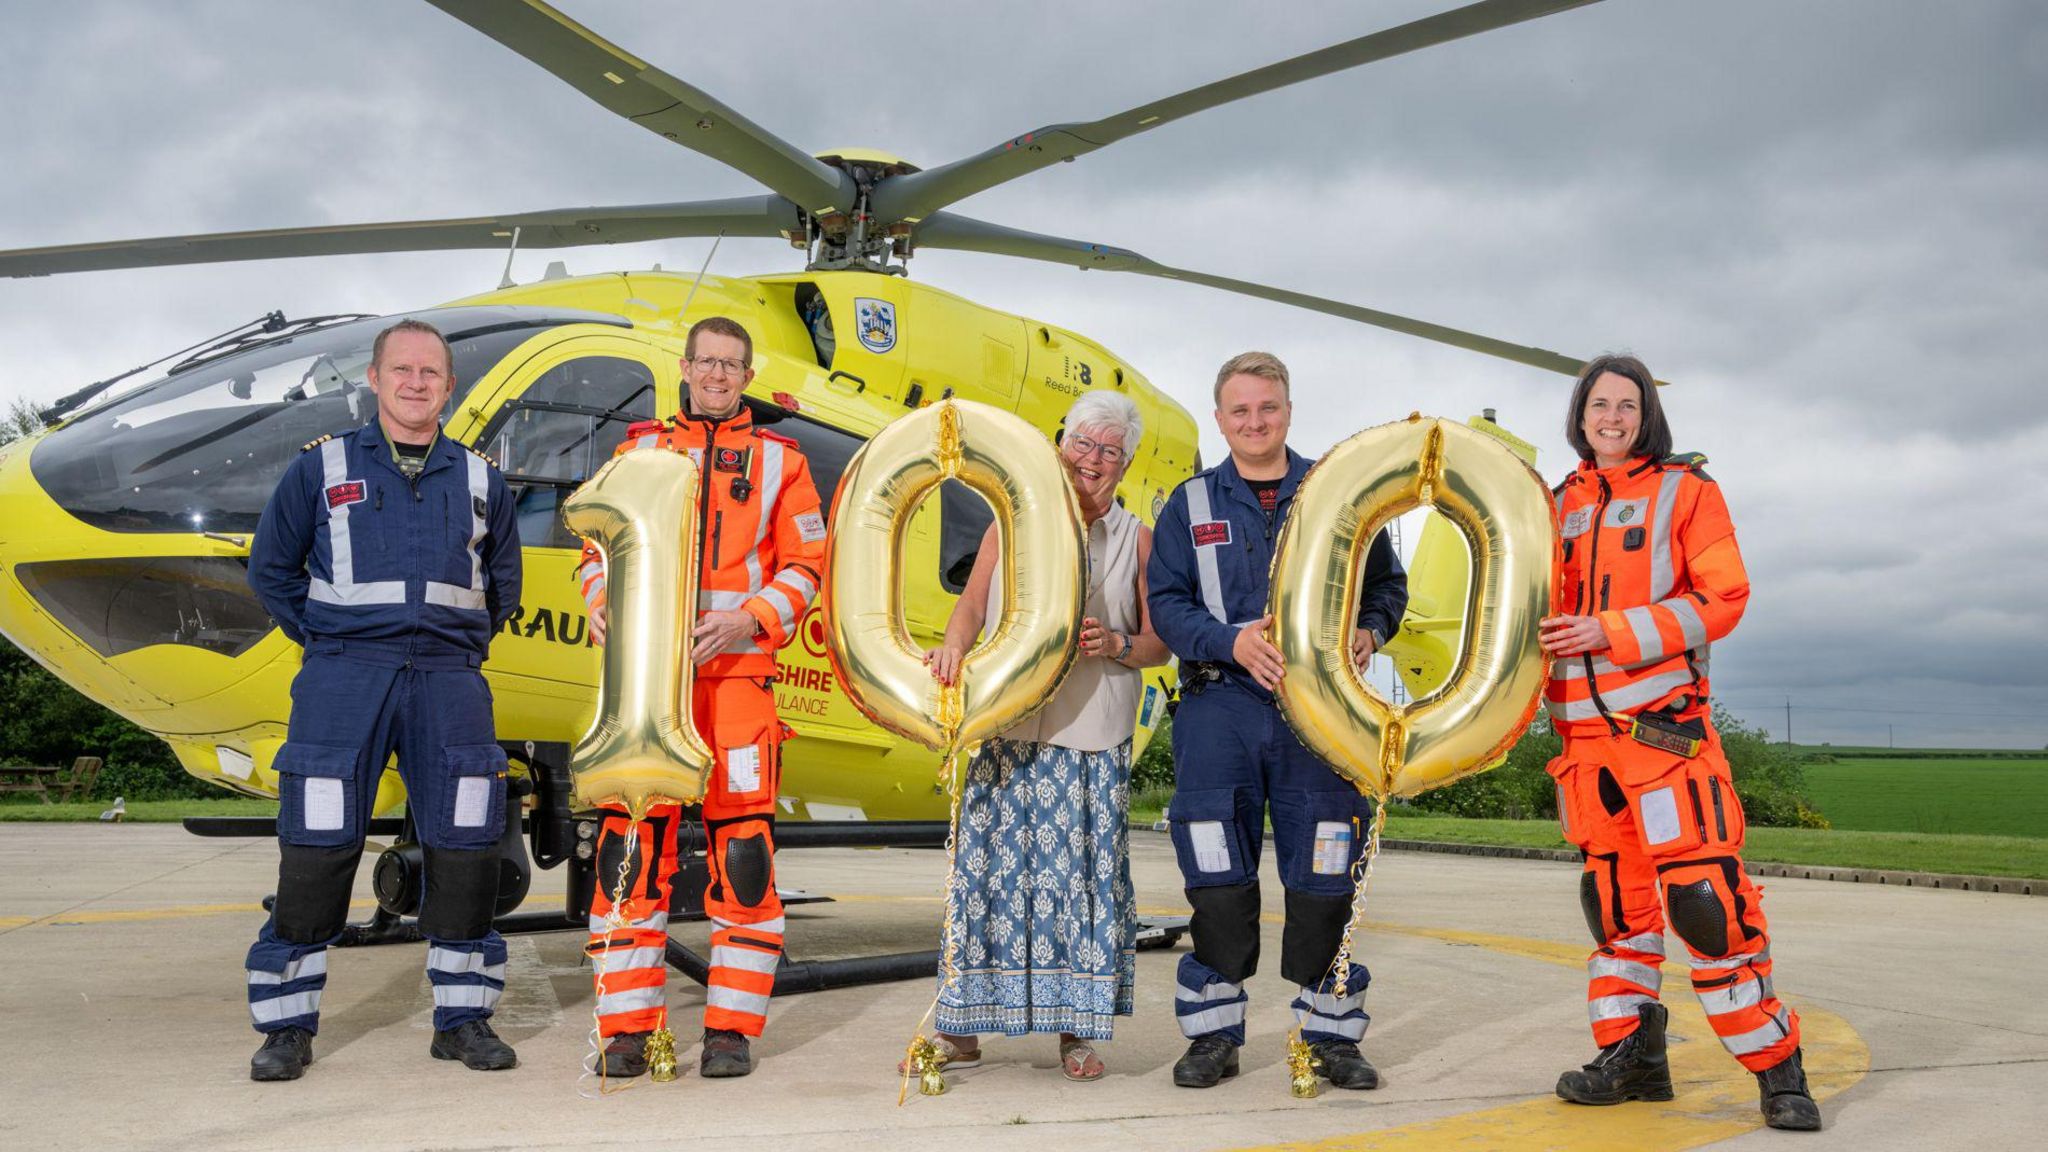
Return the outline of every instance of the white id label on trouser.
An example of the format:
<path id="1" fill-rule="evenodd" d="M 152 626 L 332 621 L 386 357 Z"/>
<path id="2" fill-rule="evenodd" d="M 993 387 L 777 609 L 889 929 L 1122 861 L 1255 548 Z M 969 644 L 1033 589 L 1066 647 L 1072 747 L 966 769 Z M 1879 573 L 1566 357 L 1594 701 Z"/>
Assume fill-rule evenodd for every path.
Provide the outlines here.
<path id="1" fill-rule="evenodd" d="M 458 777 L 453 817 L 453 826 L 469 828 L 480 827 L 486 823 L 493 778 L 476 776 Z"/>
<path id="2" fill-rule="evenodd" d="M 1348 823 L 1326 821 L 1317 823 L 1313 854 L 1312 869 L 1316 874 L 1333 875 L 1345 874 L 1349 869 L 1352 829 Z"/>
<path id="3" fill-rule="evenodd" d="M 760 756 L 758 747 L 750 745 L 745 747 L 729 749 L 726 756 L 727 778 L 727 792 L 734 794 L 751 793 L 760 790 Z"/>
<path id="4" fill-rule="evenodd" d="M 1223 823 L 1217 821 L 1189 823 L 1188 832 L 1197 870 L 1206 873 L 1217 873 L 1229 871 L 1231 864 Z"/>
<path id="5" fill-rule="evenodd" d="M 1680 834 L 1680 823 L 1675 790 L 1669 786 L 1644 794 L 1639 802 L 1646 845 L 1654 846 L 1674 841 Z"/>
<path id="6" fill-rule="evenodd" d="M 303 822 L 307 831 L 339 831 L 345 827 L 345 791 L 341 779 L 319 777 L 308 777 L 303 780 Z"/>

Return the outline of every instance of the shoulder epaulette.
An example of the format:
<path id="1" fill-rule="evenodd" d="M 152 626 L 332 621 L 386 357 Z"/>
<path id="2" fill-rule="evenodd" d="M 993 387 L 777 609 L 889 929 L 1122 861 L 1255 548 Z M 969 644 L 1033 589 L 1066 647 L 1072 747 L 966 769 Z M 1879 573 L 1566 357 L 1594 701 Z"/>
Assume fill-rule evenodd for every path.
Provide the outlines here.
<path id="1" fill-rule="evenodd" d="M 502 470 L 502 466 L 492 457 L 478 448 L 467 444 L 461 444 L 463 448 L 484 461 L 493 468 Z"/>
<path id="2" fill-rule="evenodd" d="M 309 451 L 317 447 L 334 438 L 333 433 L 322 435 L 302 446 L 301 452 Z"/>
<path id="3" fill-rule="evenodd" d="M 1703 466 L 1707 461 L 1706 454 L 1695 452 L 1675 452 L 1661 459 L 1660 464 L 1669 467 L 1683 468 L 1693 473 L 1702 479 L 1711 481 L 1711 477 L 1705 472 Z"/>
<path id="4" fill-rule="evenodd" d="M 752 428 L 752 435 L 762 439 L 775 441 L 801 449 L 801 443 L 791 436 L 759 427 Z"/>
<path id="5" fill-rule="evenodd" d="M 634 423 L 628 428 L 626 436 L 630 438 L 650 434 L 655 434 L 668 430 L 670 426 L 668 421 L 661 419 L 653 419 Z"/>

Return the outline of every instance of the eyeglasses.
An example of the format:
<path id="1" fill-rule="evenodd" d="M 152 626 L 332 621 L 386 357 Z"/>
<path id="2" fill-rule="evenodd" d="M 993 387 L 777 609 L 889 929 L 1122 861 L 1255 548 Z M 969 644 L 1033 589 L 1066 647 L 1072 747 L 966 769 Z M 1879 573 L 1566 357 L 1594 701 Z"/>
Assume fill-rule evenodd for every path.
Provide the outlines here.
<path id="1" fill-rule="evenodd" d="M 747 370 L 749 364 L 737 359 L 706 357 L 692 357 L 685 361 L 694 365 L 707 375 L 739 376 Z"/>
<path id="2" fill-rule="evenodd" d="M 1072 435 L 1065 438 L 1064 443 L 1074 450 L 1075 460 L 1083 459 L 1092 454 L 1098 455 L 1105 464 L 1114 465 L 1121 463 L 1125 458 L 1125 451 L 1121 447 L 1097 442 L 1077 435 Z"/>

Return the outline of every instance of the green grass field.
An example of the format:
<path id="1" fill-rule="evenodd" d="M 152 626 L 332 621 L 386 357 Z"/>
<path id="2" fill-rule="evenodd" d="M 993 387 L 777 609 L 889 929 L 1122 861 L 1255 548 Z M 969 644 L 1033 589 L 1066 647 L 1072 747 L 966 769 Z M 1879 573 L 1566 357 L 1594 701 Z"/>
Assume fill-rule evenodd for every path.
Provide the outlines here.
<path id="1" fill-rule="evenodd" d="M 1902 759 L 1841 757 L 1834 763 L 1808 763 L 1805 768 L 1809 792 L 1814 804 L 1838 830 L 1990 835 L 2037 838 L 2048 837 L 2048 760 L 1953 758 Z"/>
<path id="2" fill-rule="evenodd" d="M 188 817 L 275 817 L 277 810 L 276 801 L 237 797 L 226 797 L 219 799 L 185 799 L 125 802 L 126 818 L 130 822 L 153 823 L 178 822 Z M 110 807 L 108 802 L 96 801 L 44 804 L 32 798 L 11 798 L 0 806 L 0 822 L 57 822 L 96 821 L 100 813 Z"/>

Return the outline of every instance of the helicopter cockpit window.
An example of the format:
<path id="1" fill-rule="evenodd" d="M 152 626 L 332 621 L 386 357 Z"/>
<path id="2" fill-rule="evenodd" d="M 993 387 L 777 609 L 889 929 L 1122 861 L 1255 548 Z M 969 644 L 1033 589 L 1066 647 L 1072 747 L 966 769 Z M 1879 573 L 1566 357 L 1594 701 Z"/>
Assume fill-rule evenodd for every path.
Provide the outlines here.
<path id="1" fill-rule="evenodd" d="M 375 335 L 398 316 L 357 320 L 301 331 L 195 365 L 128 392 L 81 415 L 36 444 L 29 464 L 38 483 L 65 511 L 98 528 L 120 532 L 183 531 L 251 533 L 284 470 L 308 441 L 357 428 L 373 418 L 377 404 L 364 379 Z M 411 315 L 435 325 L 450 339 L 457 388 L 450 407 L 505 355 L 544 328 L 575 322 L 623 323 L 612 316 L 553 309 L 488 307 L 435 309 Z"/>
<path id="2" fill-rule="evenodd" d="M 958 595 L 964 590 L 987 528 L 993 519 L 993 512 L 986 500 L 963 482 L 948 480 L 941 485 L 941 531 L 939 573 L 941 585 L 949 592 Z"/>
<path id="3" fill-rule="evenodd" d="M 836 338 L 832 317 L 823 293 L 814 284 L 802 283 L 796 287 L 794 294 L 795 307 L 811 338 L 817 363 L 824 368 L 831 369 L 836 349 Z"/>
<path id="4" fill-rule="evenodd" d="M 810 468 L 812 478 L 823 508 L 829 516 L 840 480 L 848 464 L 864 443 L 863 439 L 820 423 L 801 417 L 789 417 L 776 422 L 772 431 L 796 440 L 802 449 Z"/>
<path id="5" fill-rule="evenodd" d="M 655 381 L 651 369 L 640 361 L 616 356 L 588 356 L 569 360 L 548 370 L 499 413 L 483 442 L 486 453 L 498 462 L 514 492 L 523 546 L 574 547 L 578 543 L 562 522 L 560 506 L 572 491 L 613 455 L 633 423 L 655 418 Z"/>

